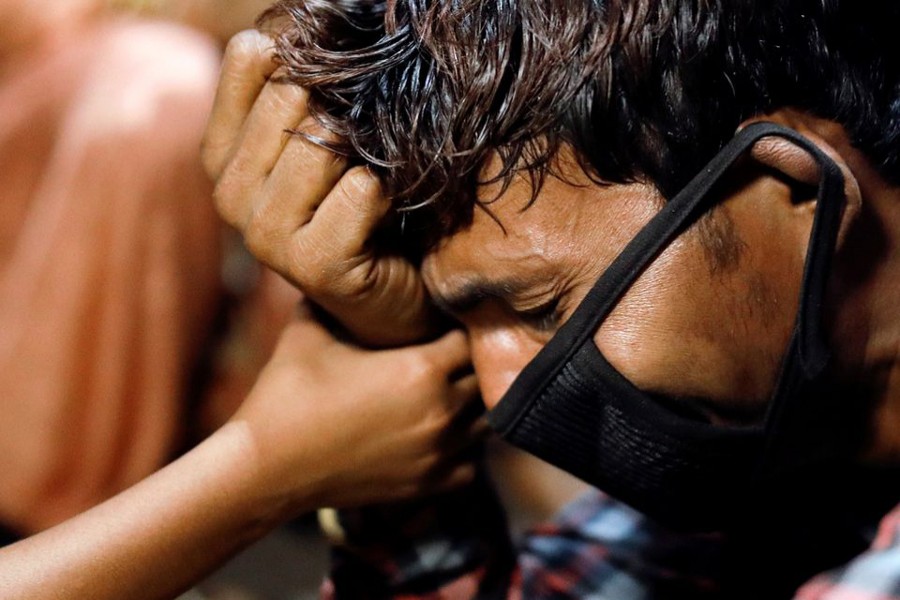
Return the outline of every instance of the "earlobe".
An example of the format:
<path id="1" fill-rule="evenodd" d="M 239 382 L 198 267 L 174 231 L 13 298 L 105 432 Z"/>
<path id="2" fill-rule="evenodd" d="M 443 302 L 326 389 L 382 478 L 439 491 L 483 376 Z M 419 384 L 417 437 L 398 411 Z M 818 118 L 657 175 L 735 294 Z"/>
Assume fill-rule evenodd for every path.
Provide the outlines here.
<path id="1" fill-rule="evenodd" d="M 842 245 L 852 225 L 860 213 L 862 204 L 860 187 L 855 175 L 842 155 L 826 138 L 829 129 L 833 129 L 835 124 L 828 122 L 828 126 L 822 126 L 822 120 L 792 111 L 777 111 L 771 114 L 750 119 L 742 123 L 738 130 L 742 129 L 751 123 L 761 121 L 774 122 L 792 128 L 812 142 L 824 153 L 831 158 L 840 169 L 844 177 L 846 202 L 838 235 L 838 248 Z M 792 180 L 813 187 L 818 186 L 820 179 L 818 164 L 808 152 L 786 139 L 775 137 L 767 137 L 754 144 L 751 155 L 756 162 L 781 173 Z M 811 205 L 810 210 L 815 208 Z"/>

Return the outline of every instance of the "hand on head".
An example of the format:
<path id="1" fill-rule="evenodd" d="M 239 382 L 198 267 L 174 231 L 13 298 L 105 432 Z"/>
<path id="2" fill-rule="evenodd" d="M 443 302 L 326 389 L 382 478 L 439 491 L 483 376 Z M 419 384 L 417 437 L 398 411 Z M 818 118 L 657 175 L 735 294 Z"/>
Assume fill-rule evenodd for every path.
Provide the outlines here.
<path id="1" fill-rule="evenodd" d="M 301 289 L 307 297 L 333 315 L 360 342 L 375 346 L 396 346 L 420 340 L 437 332 L 436 319 L 418 270 L 403 257 L 373 245 L 373 237 L 390 208 L 390 201 L 381 194 L 378 180 L 364 167 L 350 167 L 344 159 L 290 130 L 321 138 L 329 137 L 309 114 L 305 89 L 278 82 L 272 39 L 257 31 L 246 31 L 234 37 L 228 46 L 216 101 L 206 135 L 203 156 L 208 173 L 216 180 L 216 201 L 221 216 L 244 235 L 247 246 L 261 260 Z"/>

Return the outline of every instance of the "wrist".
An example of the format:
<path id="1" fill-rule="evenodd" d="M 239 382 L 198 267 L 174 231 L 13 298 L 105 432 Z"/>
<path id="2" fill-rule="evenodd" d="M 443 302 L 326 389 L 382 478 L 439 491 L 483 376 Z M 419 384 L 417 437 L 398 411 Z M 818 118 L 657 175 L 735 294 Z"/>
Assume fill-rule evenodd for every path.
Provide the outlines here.
<path id="1" fill-rule="evenodd" d="M 278 526 L 304 513 L 317 509 L 316 499 L 317 487 L 311 477 L 306 480 L 302 477 L 303 470 L 298 464 L 288 469 L 279 458 L 277 449 L 268 448 L 250 423 L 240 418 L 234 418 L 213 434 L 212 438 L 218 438 L 217 444 L 227 445 L 236 467 L 235 474 L 238 493 L 246 501 L 245 513 L 261 525 L 270 529 Z"/>
<path id="2" fill-rule="evenodd" d="M 315 314 L 339 339 L 344 339 L 365 347 L 377 349 L 382 348 L 394 348 L 421 344 L 436 339 L 451 329 L 453 325 L 448 319 L 430 307 L 405 315 L 392 315 L 390 319 L 378 319 L 361 313 L 358 306 L 341 306 L 336 303 L 328 309 L 322 309 Z"/>
<path id="3" fill-rule="evenodd" d="M 262 535 L 291 518 L 287 513 L 285 498 L 273 487 L 263 452 L 249 425 L 245 422 L 232 420 L 228 422 L 209 437 L 201 446 L 209 445 L 211 454 L 215 455 L 217 460 L 222 467 L 223 483 L 219 488 L 231 497 L 235 513 L 244 525 L 253 530 L 258 529 Z"/>

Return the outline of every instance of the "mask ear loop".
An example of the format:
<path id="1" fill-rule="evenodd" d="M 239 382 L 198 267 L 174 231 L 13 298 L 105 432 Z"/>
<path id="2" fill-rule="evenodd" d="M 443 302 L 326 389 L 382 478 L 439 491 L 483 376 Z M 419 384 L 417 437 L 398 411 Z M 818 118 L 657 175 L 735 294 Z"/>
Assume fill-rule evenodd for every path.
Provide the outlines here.
<path id="1" fill-rule="evenodd" d="M 802 282 L 797 321 L 799 350 L 801 365 L 806 376 L 812 378 L 820 374 L 829 361 L 831 356 L 821 319 L 826 296 L 828 279 L 846 199 L 844 191 L 845 182 L 843 174 L 835 162 L 808 139 L 795 133 L 787 137 L 810 154 L 818 163 L 820 170 L 820 181 L 817 193 L 817 202 L 812 229 L 810 235 Z"/>
<path id="2" fill-rule="evenodd" d="M 829 364 L 831 357 L 822 319 L 830 270 L 846 201 L 844 176 L 837 164 L 812 142 L 795 132 L 784 136 L 810 154 L 819 166 L 820 176 L 815 214 L 808 242 L 794 331 L 781 366 L 781 372 L 765 418 L 766 442 L 758 469 L 759 474 L 770 475 L 790 473 L 792 468 L 811 461 L 819 461 L 828 456 L 838 456 L 845 450 L 846 442 L 840 433 L 853 430 L 846 421 L 836 416 L 842 413 L 828 408 L 820 402 L 810 402 L 808 394 L 797 395 L 797 386 L 816 381 Z M 815 393 L 812 397 L 825 401 Z"/>
<path id="3" fill-rule="evenodd" d="M 591 341 L 598 327 L 645 269 L 671 241 L 705 212 L 700 209 L 708 193 L 734 162 L 760 139 L 769 136 L 777 136 L 789 139 L 811 153 L 820 166 L 822 175 L 811 240 L 824 236 L 830 239 L 825 249 L 811 242 L 804 268 L 802 290 L 811 290 L 810 297 L 802 298 L 796 326 L 805 368 L 822 368 L 828 359 L 828 352 L 820 324 L 814 321 L 823 301 L 827 272 L 840 218 L 840 204 L 843 188 L 843 178 L 839 168 L 811 142 L 793 130 L 773 123 L 756 122 L 741 130 L 680 193 L 667 203 L 659 213 L 648 222 L 604 272 L 570 318 L 520 374 L 498 404 L 488 415 L 490 425 L 502 435 L 514 429 L 527 410 L 584 344 Z"/>

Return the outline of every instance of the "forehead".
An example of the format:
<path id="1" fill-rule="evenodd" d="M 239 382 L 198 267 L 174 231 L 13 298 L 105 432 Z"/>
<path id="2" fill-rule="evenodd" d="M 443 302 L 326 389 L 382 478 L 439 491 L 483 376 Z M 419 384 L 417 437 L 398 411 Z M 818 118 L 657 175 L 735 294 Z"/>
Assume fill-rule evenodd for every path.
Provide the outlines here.
<path id="1" fill-rule="evenodd" d="M 442 240 L 427 256 L 423 265 L 423 276 L 432 295 L 439 297 L 451 295 L 474 282 L 517 282 L 526 286 L 563 271 L 574 277 L 581 271 L 605 267 L 659 206 L 659 197 L 652 187 L 643 184 L 595 185 L 582 176 L 581 180 L 566 181 L 550 176 L 531 205 L 531 188 L 527 178 L 516 179 L 502 195 L 482 209 L 477 209 L 469 226 Z M 497 190 L 485 187 L 482 198 L 493 198 Z"/>

